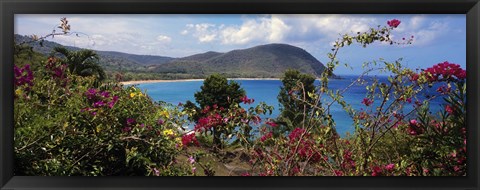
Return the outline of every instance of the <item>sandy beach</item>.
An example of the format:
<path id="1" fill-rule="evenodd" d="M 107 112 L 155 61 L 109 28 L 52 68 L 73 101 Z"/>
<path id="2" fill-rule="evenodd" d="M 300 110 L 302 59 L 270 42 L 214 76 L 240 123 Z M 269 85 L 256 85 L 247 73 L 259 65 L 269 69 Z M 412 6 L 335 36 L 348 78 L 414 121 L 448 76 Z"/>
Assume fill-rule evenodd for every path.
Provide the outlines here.
<path id="1" fill-rule="evenodd" d="M 120 82 L 121 84 L 126 85 L 143 84 L 149 83 L 153 83 L 172 82 L 183 82 L 198 81 L 202 81 L 205 79 L 180 79 L 178 80 L 144 80 L 132 81 L 128 81 Z M 280 78 L 228 78 L 228 80 L 280 80 Z"/>

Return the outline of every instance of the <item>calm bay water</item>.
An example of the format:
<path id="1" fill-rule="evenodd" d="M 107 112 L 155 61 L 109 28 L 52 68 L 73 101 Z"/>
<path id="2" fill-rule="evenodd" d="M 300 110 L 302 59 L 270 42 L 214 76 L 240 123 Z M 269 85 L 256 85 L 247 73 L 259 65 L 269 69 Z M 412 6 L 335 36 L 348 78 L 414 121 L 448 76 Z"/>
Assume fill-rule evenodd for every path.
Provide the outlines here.
<path id="1" fill-rule="evenodd" d="M 156 101 L 163 101 L 175 105 L 186 102 L 188 100 L 195 102 L 194 95 L 195 92 L 199 91 L 204 81 L 186 81 L 184 82 L 168 82 L 141 84 L 137 85 L 142 91 L 146 91 L 148 95 Z M 244 88 L 249 98 L 255 99 L 255 103 L 250 106 L 255 106 L 260 102 L 264 102 L 267 104 L 275 107 L 272 115 L 268 115 L 263 118 L 276 118 L 279 114 L 279 104 L 277 98 L 280 88 L 282 84 L 280 80 L 235 80 Z M 348 132 L 353 132 L 354 130 L 353 121 L 339 104 L 334 104 L 331 109 L 331 113 L 336 123 L 338 132 L 343 136 Z M 353 108 L 358 110 L 366 107 L 361 102 L 367 93 L 365 86 L 354 85 L 344 93 L 344 100 L 352 106 Z M 342 79 L 331 79 L 329 85 L 329 89 L 342 90 L 353 82 L 358 76 L 342 76 Z M 432 110 L 438 110 L 443 102 L 440 97 L 429 103 Z M 380 81 L 387 81 L 387 77 L 380 77 Z M 317 86 L 320 81 L 316 81 Z M 326 102 L 330 102 L 328 98 Z M 375 101 L 375 104 L 380 101 Z"/>

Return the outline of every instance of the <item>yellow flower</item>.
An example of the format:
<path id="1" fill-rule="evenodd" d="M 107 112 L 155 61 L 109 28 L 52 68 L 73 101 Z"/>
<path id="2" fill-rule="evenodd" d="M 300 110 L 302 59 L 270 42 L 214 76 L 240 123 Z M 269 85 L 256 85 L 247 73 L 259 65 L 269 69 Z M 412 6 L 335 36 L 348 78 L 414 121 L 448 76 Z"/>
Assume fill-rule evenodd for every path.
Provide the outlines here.
<path id="1" fill-rule="evenodd" d="M 181 137 L 177 137 L 176 136 L 175 141 L 179 148 L 180 146 L 180 149 L 183 145 Z"/>
<path id="2" fill-rule="evenodd" d="M 130 92 L 130 97 L 132 98 L 136 95 L 133 91 L 131 94 Z"/>
<path id="3" fill-rule="evenodd" d="M 22 90 L 21 89 L 17 89 L 15 92 L 16 95 L 19 96 L 22 94 Z"/>
<path id="4" fill-rule="evenodd" d="M 160 116 L 163 116 L 167 118 L 168 120 L 169 116 L 169 112 L 165 110 L 164 110 L 160 112 Z"/>
<path id="5" fill-rule="evenodd" d="M 168 130 L 164 130 L 163 133 L 165 136 L 169 136 L 174 134 L 174 133 L 172 129 L 166 129 Z"/>

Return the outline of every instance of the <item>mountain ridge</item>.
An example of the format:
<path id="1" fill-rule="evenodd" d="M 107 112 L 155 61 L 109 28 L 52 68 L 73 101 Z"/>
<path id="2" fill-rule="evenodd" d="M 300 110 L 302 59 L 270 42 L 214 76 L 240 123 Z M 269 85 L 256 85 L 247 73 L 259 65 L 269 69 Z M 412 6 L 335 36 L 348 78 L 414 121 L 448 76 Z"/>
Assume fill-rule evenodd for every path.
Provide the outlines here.
<path id="1" fill-rule="evenodd" d="M 95 50 L 100 58 L 100 65 L 108 72 L 127 72 L 134 75 L 146 74 L 148 79 L 171 79 L 204 78 L 209 75 L 215 73 L 223 74 L 227 77 L 232 78 L 281 78 L 287 69 L 293 69 L 319 77 L 326 67 L 307 51 L 301 48 L 292 45 L 279 43 L 271 43 L 243 49 L 237 49 L 226 52 L 221 52 L 209 51 L 188 56 L 177 58 L 153 55 L 142 55 L 132 54 L 114 51 L 101 51 Z M 32 45 L 34 50 L 48 56 L 55 46 L 61 46 L 74 51 L 82 49 L 77 47 L 67 46 L 45 40 L 42 47 L 37 43 Z M 16 34 L 15 39 L 17 43 L 24 41 L 32 40 L 27 36 L 23 36 Z"/>
<path id="2" fill-rule="evenodd" d="M 244 49 L 237 49 L 223 53 L 215 52 L 206 52 L 172 60 L 164 64 L 155 66 L 156 67 L 148 69 L 153 72 L 164 73 L 187 73 L 195 75 L 207 75 L 215 73 L 221 73 L 229 77 L 276 78 L 280 78 L 287 69 L 296 69 L 304 73 L 307 73 L 319 77 L 325 68 L 325 66 L 308 52 L 301 48 L 287 44 L 274 43 L 256 46 Z"/>

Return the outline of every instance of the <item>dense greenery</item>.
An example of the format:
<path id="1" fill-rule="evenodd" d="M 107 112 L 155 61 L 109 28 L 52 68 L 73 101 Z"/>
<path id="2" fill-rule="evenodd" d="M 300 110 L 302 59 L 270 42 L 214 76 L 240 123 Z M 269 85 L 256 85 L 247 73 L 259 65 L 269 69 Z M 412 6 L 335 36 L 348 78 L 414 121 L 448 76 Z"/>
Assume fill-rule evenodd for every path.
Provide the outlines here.
<path id="1" fill-rule="evenodd" d="M 290 69 L 284 73 L 278 98 L 282 105 L 282 115 L 278 118 L 267 118 L 273 107 L 261 103 L 254 107 L 250 106 L 254 101 L 239 85 L 220 74 L 212 74 L 205 80 L 201 90 L 195 94 L 196 103 L 189 102 L 172 105 L 154 101 L 144 92 L 134 86 L 124 86 L 116 82 L 101 80 L 100 72 L 92 72 L 101 64 L 90 60 L 96 53 L 88 51 L 61 50 L 63 57 L 54 55 L 47 57 L 34 51 L 25 43 L 15 45 L 14 127 L 15 175 L 103 176 L 124 175 L 176 176 L 180 175 L 313 176 L 466 176 L 466 71 L 457 64 L 446 62 L 435 64 L 418 72 L 402 66 L 401 59 L 394 61 L 379 60 L 364 63 L 364 73 L 343 90 L 333 90 L 328 87 L 330 78 L 339 62 L 337 56 L 342 47 L 357 44 L 366 47 L 375 42 L 409 45 L 412 39 L 397 42 L 390 39 L 391 34 L 401 22 L 395 19 L 388 22 L 388 26 L 380 26 L 355 35 L 345 35 L 336 41 L 320 79 L 320 85 L 314 85 L 314 76 Z M 337 132 L 331 109 L 333 104 L 339 104 L 353 120 L 354 133 L 341 138 Z M 352 85 L 363 85 L 367 91 L 364 97 L 358 99 L 363 108 L 355 109 L 343 99 L 344 92 Z M 436 113 L 432 112 L 429 102 L 434 99 L 444 99 L 443 109 Z M 370 75 L 373 71 L 389 73 L 388 81 L 382 81 Z M 68 34 L 70 26 L 62 19 L 63 32 Z M 211 55 L 220 55 L 212 51 Z"/>
<path id="2" fill-rule="evenodd" d="M 323 64 L 303 49 L 293 46 L 285 44 L 267 44 L 246 49 L 238 50 L 234 50 L 226 53 L 208 52 L 174 60 L 165 64 L 155 66 L 154 71 L 160 73 L 180 73 L 207 76 L 214 73 L 220 73 L 230 78 L 239 78 L 243 77 L 258 78 L 280 78 L 287 69 L 296 69 L 302 72 L 316 76 L 320 76 L 324 69 Z"/>

